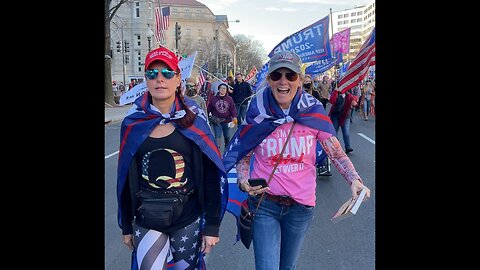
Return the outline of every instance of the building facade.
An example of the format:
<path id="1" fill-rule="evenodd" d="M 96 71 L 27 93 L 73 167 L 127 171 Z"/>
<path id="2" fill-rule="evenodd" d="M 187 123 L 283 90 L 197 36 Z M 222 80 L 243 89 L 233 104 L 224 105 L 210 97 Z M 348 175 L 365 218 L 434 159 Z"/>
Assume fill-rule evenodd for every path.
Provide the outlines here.
<path id="1" fill-rule="evenodd" d="M 371 0 L 368 4 L 350 9 L 345 10 L 336 12 L 332 12 L 332 25 L 333 33 L 339 32 L 350 27 L 350 51 L 348 55 L 343 57 L 349 60 L 355 58 L 355 57 L 366 39 L 369 35 L 375 26 L 375 0 Z"/>
<path id="2" fill-rule="evenodd" d="M 209 8 L 200 2 L 192 0 L 136 0 L 132 0 L 123 4 L 116 13 L 110 24 L 110 31 L 112 54 L 112 80 L 119 82 L 124 82 L 126 86 L 135 79 L 140 83 L 144 78 L 144 59 L 149 50 L 164 46 L 176 52 L 180 55 L 187 56 L 197 50 L 195 65 L 201 66 L 208 61 L 210 72 L 225 76 L 230 69 L 235 69 L 235 42 L 228 30 L 229 22 L 226 15 L 214 15 Z M 165 39 L 158 42 L 155 36 L 156 30 L 155 7 L 170 7 L 170 15 L 169 26 L 165 33 Z M 180 39 L 176 43 L 175 34 L 175 26 L 176 22 L 181 28 Z M 198 69 L 194 69 L 192 76 L 198 76 Z M 149 32 L 153 32 L 153 36 L 149 36 Z"/>

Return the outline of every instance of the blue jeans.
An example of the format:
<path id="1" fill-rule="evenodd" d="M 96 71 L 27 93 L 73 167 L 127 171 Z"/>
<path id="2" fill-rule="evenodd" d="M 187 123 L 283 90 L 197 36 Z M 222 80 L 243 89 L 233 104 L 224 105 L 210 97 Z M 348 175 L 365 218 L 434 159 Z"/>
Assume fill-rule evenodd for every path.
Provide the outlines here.
<path id="1" fill-rule="evenodd" d="M 314 207 L 300 204 L 295 204 L 291 206 L 283 206 L 277 203 L 264 198 L 255 216 L 253 224 L 253 242 L 256 270 L 288 270 L 295 269 L 297 260 L 308 228 L 313 218 Z M 249 196 L 248 201 L 249 208 L 255 210 L 257 204 L 260 196 Z"/>
<path id="2" fill-rule="evenodd" d="M 350 136 L 349 131 L 350 125 L 350 121 L 347 117 L 347 119 L 345 119 L 344 124 L 341 126 L 343 138 L 345 149 L 351 148 L 350 143 Z M 331 117 L 331 120 L 337 134 L 337 138 L 338 137 L 339 123 L 339 119 L 335 117 Z"/>
<path id="3" fill-rule="evenodd" d="M 237 110 L 238 118 L 238 123 L 240 124 L 245 117 L 247 109 L 247 105 L 248 105 L 246 101 L 240 106 L 240 104 L 235 104 Z"/>
<path id="4" fill-rule="evenodd" d="M 225 123 L 216 124 L 212 124 L 212 126 L 214 131 L 214 135 L 216 139 L 218 144 L 219 144 L 218 147 L 220 147 L 220 140 L 222 136 L 222 132 L 223 133 L 225 145 L 225 147 L 227 146 L 232 136 L 231 131 L 233 129 L 228 127 L 228 122 L 223 122 Z"/>
<path id="5" fill-rule="evenodd" d="M 370 111 L 370 108 L 371 100 L 367 99 L 365 99 L 364 105 L 363 109 L 364 108 L 365 115 L 368 116 Z"/>

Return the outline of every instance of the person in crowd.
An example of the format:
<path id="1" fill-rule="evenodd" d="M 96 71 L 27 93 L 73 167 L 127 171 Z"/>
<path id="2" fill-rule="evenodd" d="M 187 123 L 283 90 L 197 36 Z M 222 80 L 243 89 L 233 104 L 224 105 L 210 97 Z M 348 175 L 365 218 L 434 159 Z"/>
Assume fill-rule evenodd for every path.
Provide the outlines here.
<path id="1" fill-rule="evenodd" d="M 328 81 L 328 77 L 327 76 L 323 76 L 323 80 L 320 82 L 318 87 L 320 91 L 320 101 L 323 105 L 325 111 L 329 100 L 330 96 L 331 88 L 332 84 Z"/>
<path id="2" fill-rule="evenodd" d="M 125 87 L 123 82 L 120 82 L 119 89 L 118 87 L 120 95 L 120 96 L 124 94 L 125 92 Z"/>
<path id="3" fill-rule="evenodd" d="M 319 89 L 319 85 L 321 81 L 320 76 L 316 75 L 318 76 L 314 76 L 314 80 L 313 82 L 314 86 L 317 90 Z"/>
<path id="4" fill-rule="evenodd" d="M 359 84 L 350 89 L 349 91 L 355 98 L 357 105 L 354 106 L 350 111 L 351 111 L 350 116 L 350 123 L 354 122 L 353 121 L 354 112 L 357 111 L 359 111 L 360 103 L 361 92 L 360 87 L 360 82 Z"/>
<path id="5" fill-rule="evenodd" d="M 225 187 L 221 180 L 226 176 L 219 150 L 215 144 L 214 138 L 206 122 L 206 115 L 196 107 L 192 100 L 183 96 L 181 89 L 181 75 L 176 54 L 164 47 L 160 47 L 148 53 L 145 60 L 145 75 L 148 91 L 136 99 L 121 125 L 119 156 L 117 178 L 118 221 L 123 237 L 123 242 L 132 252 L 132 269 L 166 269 L 167 265 L 175 264 L 175 269 L 186 269 L 193 270 L 205 265 L 203 255 L 209 253 L 219 241 L 219 229 L 228 199 L 221 192 Z"/>
<path id="6" fill-rule="evenodd" d="M 227 93 L 227 84 L 222 83 L 218 85 L 218 93 L 212 97 L 207 109 L 208 114 L 211 115 L 211 119 L 210 123 L 212 126 L 214 131 L 217 144 L 220 149 L 221 147 L 221 139 L 223 133 L 224 142 L 224 146 L 227 146 L 231 138 L 232 134 L 232 129 L 237 123 L 237 118 L 238 116 L 234 101 Z"/>
<path id="7" fill-rule="evenodd" d="M 248 104 L 248 100 L 253 93 L 251 86 L 249 83 L 244 81 L 243 74 L 237 72 L 235 82 L 233 89 L 229 89 L 229 92 L 233 99 L 238 113 L 240 122 L 244 119 Z"/>
<path id="8" fill-rule="evenodd" d="M 303 87 L 310 95 L 312 95 L 320 101 L 320 94 L 316 87 L 312 82 L 312 79 L 310 75 L 307 74 L 304 76 Z"/>
<path id="9" fill-rule="evenodd" d="M 115 80 L 114 82 L 113 80 L 112 85 L 112 89 L 114 96 L 119 96 L 119 88 Z"/>
<path id="10" fill-rule="evenodd" d="M 198 94 L 199 89 L 198 88 L 198 83 L 195 78 L 191 77 L 188 77 L 186 81 L 186 86 L 185 93 L 189 98 L 193 99 L 204 112 L 206 114 L 207 112 L 205 100 L 201 97 Z"/>
<path id="11" fill-rule="evenodd" d="M 302 61 L 298 55 L 290 51 L 283 51 L 275 54 L 270 58 L 267 79 L 269 87 L 259 90 L 253 98 L 246 113 L 246 118 L 234 135 L 223 158 L 224 165 L 227 172 L 236 165 L 239 188 L 248 194 L 247 204 L 254 212 L 263 192 L 265 197 L 256 211 L 252 227 L 255 264 L 256 270 L 275 269 L 295 269 L 302 245 L 313 217 L 316 198 L 316 174 L 315 170 L 316 152 L 316 142 L 319 141 L 321 145 L 350 188 L 352 197 L 356 198 L 362 189 L 367 189 L 366 198 L 370 198 L 370 191 L 365 185 L 352 163 L 341 147 L 336 137 L 334 128 L 321 103 L 302 89 L 301 69 Z M 268 187 L 250 186 L 247 180 L 251 178 L 261 178 L 268 179 L 278 159 L 281 165 L 275 171 Z M 282 156 L 279 154 L 293 125 L 293 131 Z"/>
<path id="12" fill-rule="evenodd" d="M 364 118 L 365 121 L 368 121 L 368 117 L 370 112 L 371 99 L 373 92 L 373 86 L 371 81 L 369 80 L 367 80 L 365 85 L 364 88 L 363 96 L 364 98 L 363 108 Z"/>
<path id="13" fill-rule="evenodd" d="M 228 76 L 227 79 L 227 84 L 230 86 L 227 88 L 232 89 L 233 89 L 235 82 L 233 76 Z"/>
<path id="14" fill-rule="evenodd" d="M 199 95 L 204 99 L 207 106 L 211 97 L 212 95 L 213 97 L 213 93 L 211 89 L 212 83 L 212 79 L 210 75 L 207 75 L 205 79 L 205 81 L 202 85 L 200 89 Z"/>
<path id="15" fill-rule="evenodd" d="M 348 92 L 342 93 L 336 90 L 331 93 L 330 102 L 332 105 L 329 112 L 329 115 L 336 132 L 338 134 L 339 127 L 341 127 L 345 149 L 345 153 L 349 153 L 353 151 L 350 144 L 350 123 L 349 119 L 351 116 L 351 112 L 356 105 L 357 107 L 357 97 Z"/>

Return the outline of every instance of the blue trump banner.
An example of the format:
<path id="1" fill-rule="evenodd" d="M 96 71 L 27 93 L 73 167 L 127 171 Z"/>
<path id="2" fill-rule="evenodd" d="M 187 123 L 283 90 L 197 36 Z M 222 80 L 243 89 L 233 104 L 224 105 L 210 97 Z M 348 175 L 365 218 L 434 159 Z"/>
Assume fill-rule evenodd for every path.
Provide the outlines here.
<path id="1" fill-rule="evenodd" d="M 285 38 L 267 55 L 271 58 L 276 53 L 287 50 L 297 53 L 300 57 L 303 63 L 312 62 L 324 59 L 331 59 L 331 49 L 329 37 L 329 17 L 327 16 L 322 19 Z"/>
<path id="2" fill-rule="evenodd" d="M 258 88 L 258 87 L 261 83 L 261 82 L 265 80 L 267 74 L 268 68 L 268 60 L 258 72 L 256 76 L 256 81 L 254 85 L 253 84 L 252 89 L 255 93 Z"/>
<path id="3" fill-rule="evenodd" d="M 329 58 L 331 59 L 325 59 L 314 62 L 312 65 L 308 66 L 305 70 L 305 74 L 316 75 L 314 74 L 322 73 L 328 70 L 333 67 L 335 63 L 333 58 Z"/>

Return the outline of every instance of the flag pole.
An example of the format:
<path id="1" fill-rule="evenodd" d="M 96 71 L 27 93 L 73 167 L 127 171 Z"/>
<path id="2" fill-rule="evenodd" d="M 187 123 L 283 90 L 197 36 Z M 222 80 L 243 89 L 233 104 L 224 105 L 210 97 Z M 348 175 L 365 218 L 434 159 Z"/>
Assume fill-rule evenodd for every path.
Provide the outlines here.
<path id="1" fill-rule="evenodd" d="M 222 79 L 218 78 L 218 77 L 211 73 L 199 66 L 195 64 L 193 65 L 195 66 L 201 70 L 202 70 L 213 77 L 220 81 L 222 81 Z M 230 86 L 227 82 L 227 86 L 232 89 L 234 89 Z"/>
<path id="2" fill-rule="evenodd" d="M 336 85 L 337 75 L 336 60 L 335 47 L 334 42 L 332 45 L 333 52 L 334 66 L 335 81 L 335 85 Z M 332 31 L 331 38 L 333 42 L 333 36 L 334 35 L 333 30 L 333 23 L 332 8 L 330 8 L 330 27 Z"/>

